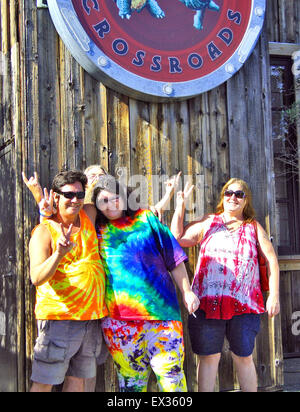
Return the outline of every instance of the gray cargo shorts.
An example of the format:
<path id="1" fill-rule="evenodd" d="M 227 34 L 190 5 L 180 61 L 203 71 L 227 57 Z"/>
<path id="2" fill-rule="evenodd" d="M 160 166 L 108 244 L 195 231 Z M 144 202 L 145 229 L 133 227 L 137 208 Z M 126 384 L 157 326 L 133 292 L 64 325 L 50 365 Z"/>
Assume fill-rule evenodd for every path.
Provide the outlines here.
<path id="1" fill-rule="evenodd" d="M 34 356 L 31 380 L 38 383 L 57 385 L 62 383 L 67 375 L 80 378 L 93 378 L 96 374 L 96 359 L 105 344 L 102 337 L 101 325 L 99 320 L 82 321 L 66 320 L 38 320 L 38 335 L 34 349 Z"/>

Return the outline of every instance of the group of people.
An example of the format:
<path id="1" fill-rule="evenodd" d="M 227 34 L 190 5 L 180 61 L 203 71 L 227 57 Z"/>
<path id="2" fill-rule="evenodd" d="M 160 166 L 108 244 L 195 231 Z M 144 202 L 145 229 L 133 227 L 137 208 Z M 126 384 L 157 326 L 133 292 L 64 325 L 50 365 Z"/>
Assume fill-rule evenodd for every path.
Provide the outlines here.
<path id="1" fill-rule="evenodd" d="M 36 286 L 36 302 L 35 313 L 38 324 L 38 335 L 34 351 L 31 391 L 51 391 L 53 386 L 64 382 L 63 391 L 83 391 L 96 373 L 96 364 L 105 361 L 107 348 L 112 357 L 117 371 L 120 391 L 146 391 L 151 368 L 155 373 L 159 390 L 167 392 L 188 391 L 183 367 L 184 355 L 184 340 L 180 309 L 177 298 L 175 283 L 181 293 L 183 302 L 189 314 L 189 332 L 193 351 L 199 356 L 198 379 L 199 391 L 213 391 L 224 338 L 228 339 L 242 391 L 257 391 L 257 380 L 252 354 L 261 316 L 265 311 L 260 282 L 257 248 L 258 243 L 269 264 L 269 283 L 270 291 L 266 306 L 270 317 L 279 313 L 279 268 L 275 252 L 265 230 L 256 221 L 249 187 L 243 180 L 231 179 L 223 186 L 216 212 L 184 226 L 185 205 L 193 189 L 188 183 L 182 191 L 177 192 L 176 205 L 170 229 L 161 222 L 161 217 L 180 178 L 180 174 L 167 183 L 165 196 L 159 203 L 147 209 L 132 210 L 129 203 L 130 190 L 99 166 L 91 166 L 83 172 L 73 170 L 55 175 L 50 192 L 41 189 L 36 173 L 28 180 L 23 172 L 23 179 L 40 207 L 41 223 L 34 228 L 29 245 L 31 282 Z M 199 258 L 192 286 L 189 281 L 185 265 L 187 257 L 182 247 L 191 247 L 199 244 Z"/>

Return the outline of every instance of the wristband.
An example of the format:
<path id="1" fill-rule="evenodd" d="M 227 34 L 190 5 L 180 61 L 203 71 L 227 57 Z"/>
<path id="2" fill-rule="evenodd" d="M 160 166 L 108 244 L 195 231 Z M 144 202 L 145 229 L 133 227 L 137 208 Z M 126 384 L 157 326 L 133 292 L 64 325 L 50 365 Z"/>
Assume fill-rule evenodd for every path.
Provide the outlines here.
<path id="1" fill-rule="evenodd" d="M 51 215 L 46 215 L 40 212 L 39 211 L 40 216 L 44 217 L 49 218 L 53 216 L 53 212 Z"/>

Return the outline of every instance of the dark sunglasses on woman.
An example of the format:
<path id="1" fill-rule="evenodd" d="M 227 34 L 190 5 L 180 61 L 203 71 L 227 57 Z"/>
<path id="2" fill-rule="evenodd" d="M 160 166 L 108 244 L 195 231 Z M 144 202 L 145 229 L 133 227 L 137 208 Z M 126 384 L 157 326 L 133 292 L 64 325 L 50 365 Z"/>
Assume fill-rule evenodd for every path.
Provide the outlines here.
<path id="1" fill-rule="evenodd" d="M 234 191 L 230 190 L 226 190 L 224 193 L 224 196 L 229 197 L 231 197 L 233 194 L 237 197 L 235 198 L 242 199 L 246 197 L 246 196 L 244 192 L 245 191 L 240 190 Z"/>

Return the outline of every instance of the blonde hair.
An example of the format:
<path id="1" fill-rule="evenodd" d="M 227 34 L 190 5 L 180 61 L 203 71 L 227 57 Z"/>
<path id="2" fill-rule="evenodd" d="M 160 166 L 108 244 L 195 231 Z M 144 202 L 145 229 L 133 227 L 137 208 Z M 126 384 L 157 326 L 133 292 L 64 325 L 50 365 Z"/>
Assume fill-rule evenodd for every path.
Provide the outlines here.
<path id="1" fill-rule="evenodd" d="M 104 175 L 108 174 L 106 170 L 103 166 L 96 164 L 95 165 L 91 165 L 87 167 L 84 171 L 84 174 L 87 174 L 90 170 L 94 169 L 94 168 L 99 170 L 100 173 L 101 171 L 101 174 L 106 174 Z"/>
<path id="2" fill-rule="evenodd" d="M 224 200 L 224 194 L 230 185 L 235 184 L 239 184 L 242 188 L 242 189 L 245 193 L 246 197 L 245 198 L 245 203 L 246 201 L 243 211 L 243 216 L 245 220 L 245 223 L 250 223 L 255 219 L 256 213 L 253 206 L 252 201 L 252 194 L 250 189 L 247 183 L 241 179 L 237 178 L 231 178 L 223 187 L 220 196 L 219 202 L 216 208 L 216 214 L 220 214 L 224 212 L 224 206 L 223 202 Z"/>

